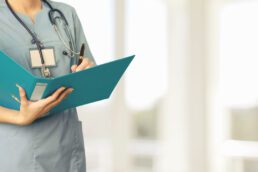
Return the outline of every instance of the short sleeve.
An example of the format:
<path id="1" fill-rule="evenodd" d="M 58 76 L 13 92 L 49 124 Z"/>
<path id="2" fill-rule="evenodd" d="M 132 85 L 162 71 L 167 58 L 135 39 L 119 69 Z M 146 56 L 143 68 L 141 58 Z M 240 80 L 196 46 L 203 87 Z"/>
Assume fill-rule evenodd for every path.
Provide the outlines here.
<path id="1" fill-rule="evenodd" d="M 75 46 L 77 52 L 80 52 L 81 45 L 84 43 L 85 45 L 85 49 L 84 56 L 88 58 L 94 62 L 96 66 L 96 62 L 89 47 L 88 43 L 86 39 L 85 33 L 84 33 L 82 25 L 78 16 L 74 8 L 73 12 L 74 26 L 75 35 L 74 33 L 75 37 L 75 44 L 76 48 Z"/>

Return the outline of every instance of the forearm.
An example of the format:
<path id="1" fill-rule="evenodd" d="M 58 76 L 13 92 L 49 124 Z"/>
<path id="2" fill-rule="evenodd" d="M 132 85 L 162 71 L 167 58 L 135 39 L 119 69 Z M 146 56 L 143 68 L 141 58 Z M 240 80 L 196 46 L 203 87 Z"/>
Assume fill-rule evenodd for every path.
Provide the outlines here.
<path id="1" fill-rule="evenodd" d="M 10 109 L 0 106 L 0 123 L 18 124 L 18 115 L 19 111 L 14 110 Z"/>

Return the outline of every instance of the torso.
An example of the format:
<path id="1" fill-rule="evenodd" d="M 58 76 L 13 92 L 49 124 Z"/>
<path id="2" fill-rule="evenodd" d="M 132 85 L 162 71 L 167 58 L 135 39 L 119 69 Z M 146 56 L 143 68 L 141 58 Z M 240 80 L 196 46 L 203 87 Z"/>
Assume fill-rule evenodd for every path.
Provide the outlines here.
<path id="1" fill-rule="evenodd" d="M 0 172 L 54 172 L 58 171 L 67 172 L 85 172 L 85 159 L 81 123 L 78 119 L 76 109 L 70 109 L 58 114 L 53 114 L 48 117 L 39 120 L 29 126 L 21 127 L 8 124 L 0 124 Z M 41 77 L 41 73 L 39 69 L 32 69 L 29 56 L 29 48 L 36 48 L 36 45 L 31 43 L 32 38 L 26 31 L 17 21 L 12 15 L 5 5 L 3 0 L 0 0 L 0 50 L 5 53 L 33 74 Z M 32 22 L 29 17 L 19 14 L 19 15 L 26 23 L 32 31 L 36 33 L 38 37 L 45 47 L 54 47 L 55 51 L 57 67 L 51 68 L 52 76 L 58 76 L 70 73 L 71 59 L 67 56 L 63 55 L 64 47 L 50 23 L 48 17 L 48 9 L 45 5 L 41 12 L 35 17 L 35 23 Z M 67 19 L 71 24 L 71 30 L 74 31 L 73 22 L 72 11 L 69 6 L 59 3 L 52 3 L 63 11 Z"/>

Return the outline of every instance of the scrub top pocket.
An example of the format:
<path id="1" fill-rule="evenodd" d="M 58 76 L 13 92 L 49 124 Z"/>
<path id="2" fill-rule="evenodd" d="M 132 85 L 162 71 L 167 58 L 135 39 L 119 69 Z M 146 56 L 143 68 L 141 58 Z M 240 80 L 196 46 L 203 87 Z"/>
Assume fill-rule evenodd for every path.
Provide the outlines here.
<path id="1" fill-rule="evenodd" d="M 81 121 L 75 121 L 75 131 L 76 129 L 75 136 L 75 141 L 74 139 L 75 144 L 73 152 L 73 168 L 74 172 L 77 172 L 86 171 L 86 160 L 85 156 L 84 141 L 82 123 Z"/>

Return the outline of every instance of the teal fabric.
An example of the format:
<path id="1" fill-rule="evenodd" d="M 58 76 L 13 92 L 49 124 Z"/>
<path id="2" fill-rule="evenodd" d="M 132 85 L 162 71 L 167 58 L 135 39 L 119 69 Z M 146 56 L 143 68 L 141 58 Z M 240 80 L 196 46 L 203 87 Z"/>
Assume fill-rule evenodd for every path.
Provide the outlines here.
<path id="1" fill-rule="evenodd" d="M 54 114 L 38 120 L 31 125 L 22 127 L 8 124 L 0 124 L 0 172 L 85 172 L 86 168 L 84 146 L 81 121 L 78 120 L 76 109 L 74 108 L 62 112 Z M 32 38 L 13 16 L 8 9 L 4 0 L 0 0 L 0 50 L 12 58 L 35 76 L 41 77 L 41 73 L 39 69 L 31 69 L 29 55 L 29 49 L 37 47 L 31 43 Z M 64 47 L 50 23 L 48 16 L 49 9 L 44 3 L 43 8 L 37 16 L 34 25 L 28 17 L 22 14 L 18 14 L 21 18 L 29 27 L 32 31 L 36 33 L 41 42 L 47 47 L 54 47 L 57 63 L 57 67 L 51 68 L 51 71 L 54 76 L 59 76 L 70 73 L 71 59 L 67 56 L 63 55 Z M 61 3 L 50 1 L 54 8 L 60 9 L 66 17 L 70 25 L 73 36 L 76 42 L 78 52 L 82 43 L 87 43 L 82 28 L 81 24 L 75 11 L 71 6 Z M 84 55 L 91 59 L 95 62 L 87 44 Z M 6 71 L 6 76 L 10 71 Z"/>

